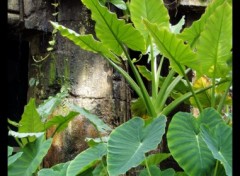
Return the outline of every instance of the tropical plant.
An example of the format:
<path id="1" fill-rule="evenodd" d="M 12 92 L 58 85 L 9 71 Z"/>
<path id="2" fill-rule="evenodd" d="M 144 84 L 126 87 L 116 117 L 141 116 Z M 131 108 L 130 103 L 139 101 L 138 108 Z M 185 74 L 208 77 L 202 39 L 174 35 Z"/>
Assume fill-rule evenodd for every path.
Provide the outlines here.
<path id="1" fill-rule="evenodd" d="M 184 21 L 183 18 L 177 26 L 172 26 L 169 22 L 169 16 L 162 0 L 145 0 L 141 3 L 137 0 L 131 0 L 126 6 L 130 12 L 131 24 L 117 18 L 116 14 L 111 12 L 103 4 L 107 1 L 87 0 L 82 0 L 83 4 L 91 11 L 91 17 L 96 22 L 95 26 L 96 38 L 91 34 L 81 35 L 55 22 L 51 22 L 55 30 L 59 31 L 62 36 L 66 37 L 85 50 L 102 55 L 128 82 L 131 87 L 137 94 L 139 98 L 133 102 L 132 106 L 138 116 L 133 118 L 112 130 L 96 116 L 91 114 L 85 109 L 73 105 L 69 106 L 74 112 L 84 114 L 103 136 L 96 139 L 88 139 L 89 148 L 78 155 L 71 162 L 63 163 L 48 169 L 39 170 L 39 175 L 47 174 L 61 174 L 70 176 L 77 175 L 120 175 L 125 173 L 133 167 L 139 166 L 143 168 L 139 175 L 191 175 L 232 175 L 231 137 L 232 133 L 231 124 L 224 117 L 231 105 L 231 98 L 228 94 L 232 84 L 231 70 L 232 46 L 232 5 L 230 0 L 214 0 L 210 2 L 204 13 L 199 20 L 193 23 L 191 27 L 184 29 L 182 33 L 179 33 Z M 168 131 L 165 132 L 167 117 L 179 104 L 184 102 L 196 107 L 199 111 L 198 116 L 188 112 L 179 112 L 174 115 L 170 123 Z M 162 171 L 158 166 L 161 161 L 171 154 L 185 172 L 177 173 L 171 168 Z M 148 152 L 156 148 L 160 142 L 164 133 L 166 132 L 170 154 L 156 154 L 145 156 Z M 150 71 L 144 66 L 137 65 L 138 60 L 142 59 L 140 55 L 146 55 L 151 66 Z M 169 73 L 165 76 L 161 75 L 162 66 L 165 59 L 170 61 Z M 134 75 L 133 79 L 122 66 L 127 62 Z M 151 82 L 151 89 L 149 93 L 143 82 L 142 76 Z M 130 58 L 129 49 L 140 53 L 139 58 Z M 195 80 L 192 84 L 187 75 L 191 71 L 195 72 Z M 11 158 L 11 162 L 18 162 L 23 155 L 22 153 Z M 55 122 L 63 118 L 58 117 L 49 124 L 60 124 Z M 172 103 L 166 104 L 169 97 L 173 99 Z M 37 131 L 41 131 L 41 125 Z"/>
<path id="2" fill-rule="evenodd" d="M 8 175 L 22 175 L 31 176 L 39 170 L 43 159 L 47 153 L 50 147 L 52 142 L 52 138 L 46 139 L 46 130 L 54 126 L 56 127 L 55 131 L 52 136 L 52 137 L 57 133 L 63 130 L 67 127 L 68 122 L 74 118 L 74 117 L 80 113 L 71 111 L 65 116 L 55 116 L 48 120 L 47 118 L 68 94 L 67 95 L 67 90 L 63 87 L 60 93 L 56 94 L 54 97 L 50 97 L 41 104 L 37 108 L 35 104 L 35 99 L 31 98 L 28 103 L 25 107 L 20 122 L 14 122 L 9 119 L 8 118 L 9 124 L 19 128 L 17 132 L 14 131 L 9 128 L 9 136 L 13 136 L 21 149 L 13 155 L 13 147 L 8 146 Z"/>

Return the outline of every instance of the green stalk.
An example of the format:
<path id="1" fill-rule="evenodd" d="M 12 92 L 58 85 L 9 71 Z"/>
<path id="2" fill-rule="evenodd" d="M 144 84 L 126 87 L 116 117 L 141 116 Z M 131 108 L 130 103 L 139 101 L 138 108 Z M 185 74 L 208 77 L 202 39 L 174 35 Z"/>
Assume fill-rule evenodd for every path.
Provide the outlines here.
<path id="1" fill-rule="evenodd" d="M 128 73 L 112 61 L 112 60 L 105 57 L 110 64 L 124 77 L 133 89 L 137 94 L 139 97 L 143 98 L 142 92 L 141 91 L 139 87 L 134 80 L 130 77 Z"/>
<path id="2" fill-rule="evenodd" d="M 144 159 L 147 171 L 149 176 L 152 176 L 150 171 L 149 168 L 148 163 L 145 155 Z"/>
<path id="3" fill-rule="evenodd" d="M 152 98 L 154 101 L 157 97 L 158 90 L 158 86 L 159 76 L 157 74 L 157 60 L 155 56 L 154 58 L 153 49 L 152 41 L 150 45 L 151 50 L 150 54 L 151 60 L 151 69 L 152 75 L 151 73 L 152 77 Z"/>
<path id="4" fill-rule="evenodd" d="M 190 87 L 190 91 L 191 91 L 195 101 L 200 112 L 202 112 L 203 109 L 201 104 L 195 93 L 191 84 L 189 80 L 182 67 L 177 61 L 174 60 L 176 59 L 173 59 L 178 66 L 181 72 L 184 76 L 185 80 L 186 79 L 189 89 Z"/>
<path id="5" fill-rule="evenodd" d="M 215 167 L 213 176 L 217 176 L 217 172 L 219 163 L 218 159 L 216 162 L 216 166 Z"/>
<path id="6" fill-rule="evenodd" d="M 157 114 L 155 111 L 152 103 L 148 93 L 144 84 L 139 73 L 133 63 L 128 53 L 123 45 L 121 43 L 121 46 L 124 52 L 126 57 L 127 57 L 128 63 L 130 66 L 133 72 L 139 86 L 142 93 L 142 97 L 143 99 L 148 112 L 151 117 L 155 118 Z"/>
<path id="7" fill-rule="evenodd" d="M 165 93 L 172 80 L 173 76 L 174 78 L 175 71 L 172 69 L 167 76 L 162 85 L 159 92 L 155 103 L 154 102 L 154 106 L 157 111 L 158 112 L 162 111 L 161 110 L 159 106 L 161 103 L 162 105 L 162 101 Z"/>
<path id="8" fill-rule="evenodd" d="M 166 90 L 164 95 L 162 99 L 162 102 L 159 106 L 159 111 L 161 111 L 163 109 L 168 97 L 169 97 L 170 93 L 172 92 L 175 87 L 179 82 L 182 78 L 184 76 L 178 75 L 171 83 L 167 88 L 167 90 Z M 185 74 L 186 74 L 191 70 L 189 67 L 187 70 L 186 68 Z"/>
<path id="9" fill-rule="evenodd" d="M 109 176 L 109 174 L 106 167 L 105 166 L 103 160 L 103 158 L 101 158 L 101 162 L 105 171 L 107 175 L 108 176 Z"/>
<path id="10" fill-rule="evenodd" d="M 189 92 L 176 99 L 164 108 L 163 111 L 159 114 L 158 115 L 164 114 L 166 116 L 175 108 L 181 103 L 186 100 L 192 96 L 193 96 L 192 93 L 193 92 Z M 213 87 L 212 86 L 213 85 L 200 89 L 197 90 L 193 93 L 197 94 L 201 93 Z M 215 84 L 218 85 L 219 85 L 228 81 L 230 80 L 224 80 L 222 81 L 221 81 Z"/>
<path id="11" fill-rule="evenodd" d="M 232 79 L 229 83 L 229 84 L 227 88 L 224 93 L 224 94 L 221 98 L 220 102 L 217 109 L 218 112 L 221 113 L 222 108 L 223 110 L 224 102 L 228 94 L 230 88 L 232 84 Z"/>
<path id="12" fill-rule="evenodd" d="M 163 63 L 164 59 L 164 55 L 163 54 L 160 60 L 160 63 L 158 67 L 157 74 L 160 75 Z"/>
<path id="13" fill-rule="evenodd" d="M 214 71 L 214 76 L 212 80 L 212 85 L 213 85 L 213 87 L 211 92 L 211 107 L 213 107 L 214 108 L 215 107 L 215 83 L 216 83 L 216 80 L 215 80 L 215 71 Z M 215 70 L 215 69 L 214 69 Z"/>

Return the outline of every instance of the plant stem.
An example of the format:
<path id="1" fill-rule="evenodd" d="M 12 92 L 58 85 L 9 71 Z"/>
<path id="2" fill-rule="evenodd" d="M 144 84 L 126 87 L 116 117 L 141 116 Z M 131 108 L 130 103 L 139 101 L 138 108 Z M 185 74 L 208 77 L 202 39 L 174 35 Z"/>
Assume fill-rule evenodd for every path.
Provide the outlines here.
<path id="1" fill-rule="evenodd" d="M 167 99 L 172 91 L 173 91 L 175 87 L 181 80 L 183 76 L 179 75 L 176 77 L 175 78 L 172 82 L 171 82 L 167 88 L 167 91 L 166 89 L 165 93 L 162 98 L 162 102 L 159 106 L 160 112 L 164 107 L 165 103 L 167 100 Z M 186 68 L 185 74 L 186 74 L 191 70 L 189 67 L 187 70 Z"/>
<path id="2" fill-rule="evenodd" d="M 171 84 L 172 80 L 173 76 L 174 78 L 175 71 L 172 69 L 167 76 L 163 83 L 161 87 L 155 103 L 154 102 L 154 107 L 156 108 L 158 113 L 162 110 L 159 105 L 166 103 L 164 101 L 163 103 L 163 98 L 166 91 L 168 87 Z"/>
<path id="3" fill-rule="evenodd" d="M 175 61 L 176 62 L 178 66 L 181 71 L 181 72 L 184 76 L 185 80 L 186 79 L 189 89 L 190 87 L 190 91 L 191 91 L 195 101 L 200 112 L 201 113 L 203 109 L 201 104 L 195 93 L 191 84 L 189 80 L 187 75 L 185 73 L 182 67 L 179 63 Z"/>
<path id="4" fill-rule="evenodd" d="M 158 90 L 158 81 L 159 79 L 157 73 L 157 60 L 155 56 L 154 58 L 153 48 L 152 41 L 150 45 L 151 50 L 150 54 L 151 60 L 151 64 L 152 80 L 152 99 L 155 100 L 157 96 Z"/>
<path id="5" fill-rule="evenodd" d="M 215 105 L 215 86 L 216 80 L 215 79 L 215 75 L 214 73 L 214 78 L 212 80 L 212 85 L 213 85 L 211 93 L 211 107 L 213 107 L 214 109 Z M 215 74 L 215 71 L 214 72 Z"/>
<path id="6" fill-rule="evenodd" d="M 164 114 L 166 116 L 176 107 L 182 102 L 186 100 L 192 96 L 192 92 L 189 92 L 176 99 L 163 109 L 163 111 L 159 114 L 158 115 Z M 213 85 L 206 87 L 202 89 L 199 89 L 194 92 L 196 94 L 198 94 L 207 90 L 213 87 L 211 86 Z M 230 80 L 224 80 L 222 81 L 221 81 L 215 84 L 218 85 L 219 85 L 228 81 Z"/>
<path id="7" fill-rule="evenodd" d="M 143 97 L 142 93 L 139 87 L 136 83 L 129 75 L 127 72 L 117 65 L 111 60 L 105 57 L 110 64 L 119 72 L 120 72 L 123 77 L 125 78 L 132 88 L 137 94 L 139 97 Z"/>
<path id="8" fill-rule="evenodd" d="M 228 87 L 227 88 L 224 93 L 224 94 L 221 99 L 217 109 L 218 112 L 221 113 L 222 108 L 223 110 L 224 102 L 228 94 L 230 88 L 232 84 L 232 79 L 229 83 Z"/>
<path id="9" fill-rule="evenodd" d="M 216 166 L 215 167 L 213 176 L 217 176 L 217 173 L 219 162 L 217 159 Z"/>
<path id="10" fill-rule="evenodd" d="M 148 163 L 145 155 L 144 159 L 147 171 L 149 176 L 152 176 L 150 171 L 149 168 Z"/>
<path id="11" fill-rule="evenodd" d="M 124 52 L 126 57 L 127 57 L 128 62 L 133 72 L 139 86 L 142 93 L 142 97 L 143 99 L 148 112 L 151 117 L 155 118 L 157 114 L 156 113 L 154 109 L 153 105 L 150 99 L 149 95 L 143 82 L 139 73 L 133 63 L 128 53 L 123 45 L 121 43 L 121 46 Z"/>
<path id="12" fill-rule="evenodd" d="M 158 67 L 157 74 L 160 75 L 162 67 L 164 60 L 164 56 L 163 54 L 160 60 L 160 63 Z"/>
<path id="13" fill-rule="evenodd" d="M 109 174 L 106 167 L 105 166 L 103 160 L 103 158 L 101 158 L 101 162 L 105 171 L 107 175 L 108 176 L 109 176 Z"/>

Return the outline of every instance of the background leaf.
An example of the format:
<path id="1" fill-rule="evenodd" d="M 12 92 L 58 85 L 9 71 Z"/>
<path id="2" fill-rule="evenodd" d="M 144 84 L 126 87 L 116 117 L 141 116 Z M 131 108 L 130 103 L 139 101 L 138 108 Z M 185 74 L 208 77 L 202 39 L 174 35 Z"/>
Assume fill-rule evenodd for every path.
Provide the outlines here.
<path id="1" fill-rule="evenodd" d="M 102 166 L 104 165 L 101 163 L 99 163 L 95 169 L 94 169 L 92 173 L 93 175 L 94 176 L 109 176 L 106 169 L 106 165 Z"/>
<path id="2" fill-rule="evenodd" d="M 232 175 L 232 128 L 227 125 L 223 123 L 219 123 L 215 128 L 210 128 L 206 125 L 202 124 L 201 127 L 201 132 L 203 139 L 212 153 L 215 159 L 219 160 L 223 165 L 225 169 L 227 175 L 230 176 Z"/>
<path id="3" fill-rule="evenodd" d="M 117 127 L 110 135 L 108 143 L 107 163 L 108 171 L 110 175 L 119 175 L 124 173 L 132 167 L 134 167 L 138 165 L 142 162 L 144 158 L 144 154 L 149 151 L 155 149 L 160 142 L 165 131 L 166 120 L 166 116 L 161 116 L 154 119 L 151 123 L 146 126 L 144 121 L 142 118 L 136 117 Z"/>
<path id="4" fill-rule="evenodd" d="M 161 171 L 159 167 L 155 166 L 153 166 L 153 165 L 149 167 L 149 170 L 152 176 L 174 176 L 175 172 L 172 168 L 167 169 L 163 171 Z M 145 169 L 141 171 L 139 176 L 149 176 L 148 171 L 147 173 L 147 169 Z"/>
<path id="5" fill-rule="evenodd" d="M 52 141 L 52 139 L 45 140 L 45 136 L 43 134 L 42 136 L 38 138 L 33 142 L 26 144 L 26 146 L 22 149 L 23 153 L 21 157 L 17 159 L 14 163 L 8 167 L 8 176 L 17 176 L 21 175 L 28 176 L 32 176 L 32 175 L 37 169 L 40 165 L 42 161 L 42 160 L 47 153 L 49 148 L 50 148 Z"/>
<path id="6" fill-rule="evenodd" d="M 75 111 L 80 113 L 82 115 L 86 117 L 98 130 L 98 131 L 103 132 L 111 131 L 111 128 L 106 124 L 97 116 L 91 113 L 87 110 L 76 105 L 70 105 L 71 109 Z"/>
<path id="7" fill-rule="evenodd" d="M 23 133 L 17 132 L 10 130 L 8 131 L 8 135 L 18 138 L 33 137 L 33 136 L 37 138 L 43 135 L 45 133 L 43 132 L 29 133 Z"/>
<path id="8" fill-rule="evenodd" d="M 158 27 L 164 27 L 169 28 L 169 22 L 170 18 L 168 14 L 168 12 L 164 5 L 163 0 L 142 0 L 140 3 L 139 0 L 131 0 L 130 6 L 131 20 L 133 21 L 134 25 L 141 33 L 144 37 L 146 41 L 148 40 L 149 32 L 145 27 L 143 23 L 142 19 L 147 19 L 149 22 L 157 24 Z M 161 13 L 161 15 L 155 15 L 158 14 Z"/>
<path id="9" fill-rule="evenodd" d="M 152 176 L 154 175 L 155 176 L 161 176 L 161 171 L 159 167 L 155 166 L 151 166 L 150 165 L 149 170 Z M 139 175 L 140 176 L 149 176 L 147 169 L 145 169 L 141 171 Z"/>
<path id="10" fill-rule="evenodd" d="M 146 157 L 147 162 L 149 166 L 154 165 L 156 165 L 161 164 L 159 163 L 171 156 L 171 154 L 169 153 L 156 153 L 158 154 L 153 154 Z M 141 165 L 145 165 L 145 161 L 144 160 L 141 164 Z"/>
<path id="11" fill-rule="evenodd" d="M 20 157 L 22 157 L 20 156 L 24 153 L 23 152 L 19 152 L 9 157 L 8 158 L 8 167 L 12 164 Z"/>
<path id="12" fill-rule="evenodd" d="M 90 52 L 98 53 L 108 58 L 109 58 L 116 63 L 120 63 L 119 59 L 112 54 L 109 50 L 109 49 L 103 46 L 103 43 L 98 41 L 93 38 L 92 34 L 86 35 L 80 35 L 74 31 L 63 26 L 64 25 L 59 25 L 59 24 L 55 22 L 51 22 L 55 29 L 59 30 L 59 31 L 61 34 L 63 36 L 74 42 L 74 44 L 87 51 L 92 51 Z"/>
<path id="13" fill-rule="evenodd" d="M 111 3 L 118 8 L 122 10 L 126 10 L 127 8 L 126 3 L 122 0 L 110 0 L 110 4 Z"/>
<path id="14" fill-rule="evenodd" d="M 12 155 L 13 151 L 13 147 L 8 146 L 8 156 Z"/>
<path id="15" fill-rule="evenodd" d="M 55 116 L 49 120 L 47 122 L 45 126 L 45 129 L 47 129 L 55 125 L 57 126 L 57 131 L 55 132 L 59 132 L 62 131 L 66 128 L 67 128 L 69 122 L 80 113 L 71 111 L 68 115 L 64 117 L 65 116 L 59 115 L 61 116 Z"/>
<path id="16" fill-rule="evenodd" d="M 170 64 L 173 69 L 177 72 L 182 75 L 182 73 L 179 67 L 183 67 L 183 65 L 190 67 L 190 68 L 197 63 L 196 56 L 197 55 L 193 52 L 189 46 L 184 44 L 182 40 L 176 37 L 176 35 L 172 33 L 165 29 L 160 29 L 154 24 L 149 23 L 148 21 L 144 20 L 144 23 L 147 29 L 148 29 L 156 44 L 161 53 L 170 60 Z"/>
<path id="17" fill-rule="evenodd" d="M 185 41 L 187 41 L 190 46 L 193 47 L 197 44 L 199 38 L 209 17 L 215 10 L 216 8 L 224 2 L 226 1 L 224 0 L 212 0 L 208 5 L 204 13 L 199 20 L 193 22 L 193 23 L 189 28 L 185 28 L 182 33 L 180 33 L 179 37 L 183 39 Z"/>
<path id="18" fill-rule="evenodd" d="M 56 94 L 55 96 L 51 96 L 46 100 L 38 106 L 37 111 L 41 117 L 43 119 L 40 119 L 44 122 L 46 121 L 48 117 L 53 111 L 61 102 L 68 94 L 67 89 L 64 87 L 62 87 L 61 90 L 61 92 Z"/>
<path id="19" fill-rule="evenodd" d="M 70 163 L 70 161 L 69 161 L 65 163 L 62 163 L 55 165 L 50 168 L 46 168 L 42 169 L 38 172 L 38 176 L 66 176 L 66 172 L 68 167 Z"/>
<path id="20" fill-rule="evenodd" d="M 67 176 L 71 176 L 79 174 L 85 171 L 93 166 L 107 153 L 107 146 L 105 143 L 101 143 L 84 151 L 77 155 L 74 160 L 71 161 L 69 166 L 67 170 Z"/>
<path id="21" fill-rule="evenodd" d="M 232 40 L 232 8 L 228 3 L 224 3 L 218 7 L 209 17 L 201 34 L 199 38 L 199 43 L 197 51 L 198 55 L 197 59 L 200 61 L 199 64 L 194 67 L 200 74 L 204 74 L 209 77 L 220 78 L 220 77 L 225 78 L 231 67 L 226 62 L 231 58 Z"/>
<path id="22" fill-rule="evenodd" d="M 145 44 L 143 36 L 130 24 L 125 24 L 124 20 L 121 20 L 117 19 L 117 17 L 115 13 L 113 13 L 109 12 L 107 8 L 100 5 L 98 1 L 94 0 L 83 0 L 81 1 L 85 4 L 87 8 L 91 10 L 92 18 L 92 19 L 96 21 L 95 29 L 97 37 L 103 42 L 103 45 L 109 48 L 115 53 L 120 56 L 122 54 L 123 50 L 121 45 L 125 45 L 133 50 L 144 52 L 145 50 Z"/>
<path id="23" fill-rule="evenodd" d="M 24 108 L 24 111 L 20 121 L 19 124 L 18 132 L 25 132 L 29 133 L 34 132 L 40 132 L 44 131 L 44 127 L 40 117 L 36 109 L 35 103 L 35 99 L 31 98 L 28 103 Z"/>
<path id="24" fill-rule="evenodd" d="M 179 22 L 175 25 L 171 25 L 170 23 L 170 29 L 172 33 L 179 34 L 180 33 L 182 29 L 184 24 L 185 24 L 185 15 L 183 15 Z"/>

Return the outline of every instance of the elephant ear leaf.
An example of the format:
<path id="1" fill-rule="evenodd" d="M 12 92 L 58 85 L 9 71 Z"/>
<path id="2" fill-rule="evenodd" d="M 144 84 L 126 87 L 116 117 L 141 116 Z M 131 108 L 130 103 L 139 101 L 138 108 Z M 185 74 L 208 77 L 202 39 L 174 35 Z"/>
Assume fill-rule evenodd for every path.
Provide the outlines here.
<path id="1" fill-rule="evenodd" d="M 101 160 L 104 155 L 106 155 L 107 151 L 107 145 L 104 143 L 100 143 L 93 147 L 91 147 L 77 155 L 74 160 L 71 161 L 67 169 L 67 176 L 71 176 L 80 174 L 92 167 L 99 161 Z"/>
<path id="2" fill-rule="evenodd" d="M 224 2 L 226 1 L 224 0 L 214 0 L 210 2 L 207 7 L 204 14 L 202 15 L 200 19 L 192 23 L 191 27 L 184 29 L 184 31 L 183 32 L 179 34 L 179 37 L 183 39 L 183 40 L 188 42 L 191 47 L 194 47 L 196 44 L 200 36 L 200 35 L 204 28 L 206 22 L 210 15 L 214 12 L 216 8 Z"/>
<path id="3" fill-rule="evenodd" d="M 211 127 L 211 129 L 206 125 L 202 124 L 201 127 L 201 132 L 203 139 L 212 153 L 215 159 L 219 160 L 223 165 L 225 169 L 227 175 L 230 176 L 232 175 L 232 128 L 229 126 L 223 123 L 219 123 L 214 129 L 214 131 Z"/>
<path id="4" fill-rule="evenodd" d="M 181 68 L 181 66 L 183 70 L 184 65 L 189 67 L 191 68 L 195 65 L 197 64 L 196 54 L 193 52 L 189 46 L 184 44 L 183 40 L 180 39 L 176 37 L 176 35 L 165 28 L 161 29 L 155 24 L 153 24 L 146 20 L 144 20 L 144 23 L 154 40 L 160 52 L 170 60 L 170 64 L 173 69 L 181 75 L 183 74 Z"/>
<path id="5" fill-rule="evenodd" d="M 201 34 L 199 38 L 199 44 L 197 49 L 198 55 L 197 59 L 202 61 L 194 68 L 201 73 L 199 74 L 204 74 L 209 77 L 220 78 L 220 77 L 225 78 L 230 68 L 227 62 L 231 57 L 232 53 L 231 54 L 232 44 L 232 7 L 226 2 L 219 6 L 208 19 L 206 22 L 204 29 Z"/>
<path id="6" fill-rule="evenodd" d="M 67 38 L 73 42 L 78 46 L 83 49 L 87 51 L 92 51 L 90 52 L 98 53 L 110 59 L 116 63 L 120 63 L 119 59 L 105 47 L 104 47 L 102 42 L 98 41 L 93 38 L 92 34 L 85 35 L 81 35 L 70 29 L 66 28 L 66 27 L 55 22 L 51 22 L 51 23 L 55 29 L 57 29 L 61 34 L 63 36 Z"/>
<path id="7" fill-rule="evenodd" d="M 141 35 L 139 31 L 134 28 L 131 24 L 125 24 L 124 20 L 122 20 L 118 19 L 115 13 L 111 13 L 107 8 L 99 4 L 99 2 L 95 0 L 82 0 L 82 1 L 86 6 L 87 8 L 91 10 L 92 18 L 92 19 L 96 21 L 95 29 L 97 37 L 102 41 L 104 46 L 108 47 L 112 51 L 118 55 L 120 56 L 122 54 L 124 46 L 125 45 L 131 49 L 134 50 L 138 51 L 145 52 L 145 44 L 143 36 Z"/>
<path id="8" fill-rule="evenodd" d="M 183 112 L 179 112 L 173 116 L 173 118 L 169 126 L 167 136 L 168 143 L 169 149 L 173 157 L 184 170 L 188 175 L 200 176 L 205 175 L 209 175 L 212 171 L 214 169 L 216 160 L 213 157 L 211 152 L 208 147 L 204 141 L 200 132 L 200 124 L 207 124 L 209 127 L 214 128 L 218 124 L 223 122 L 217 111 L 212 108 L 205 108 L 197 119 L 192 114 Z"/>
<path id="9" fill-rule="evenodd" d="M 32 176 L 42 162 L 42 161 L 44 157 L 47 153 L 50 147 L 52 142 L 52 138 L 46 140 L 44 135 L 39 136 L 34 142 L 31 142 L 27 144 L 24 146 L 22 155 L 12 164 L 8 167 L 8 175 L 11 176 L 23 175 L 26 176 Z"/>
<path id="10" fill-rule="evenodd" d="M 141 163 L 144 159 L 145 153 L 156 148 L 161 141 L 163 135 L 165 131 L 166 120 L 166 116 L 161 116 L 154 119 L 150 124 L 146 124 L 142 118 L 137 117 L 133 118 L 127 122 L 116 128 L 110 135 L 108 142 L 107 164 L 108 170 L 110 175 L 118 175 L 123 174 L 131 168 L 135 167 Z"/>
<path id="11" fill-rule="evenodd" d="M 158 26 L 159 27 L 164 27 L 169 28 L 170 23 L 169 22 L 169 17 L 167 9 L 166 9 L 162 0 L 142 0 L 140 3 L 139 0 L 131 0 L 130 6 L 131 18 L 132 22 L 133 20 L 134 25 L 141 33 L 144 37 L 146 41 L 148 41 L 147 40 L 149 33 L 147 29 L 146 29 L 142 20 L 142 19 L 146 19 L 152 23 L 156 23 Z M 161 15 L 155 15 L 159 13 L 160 11 Z"/>

